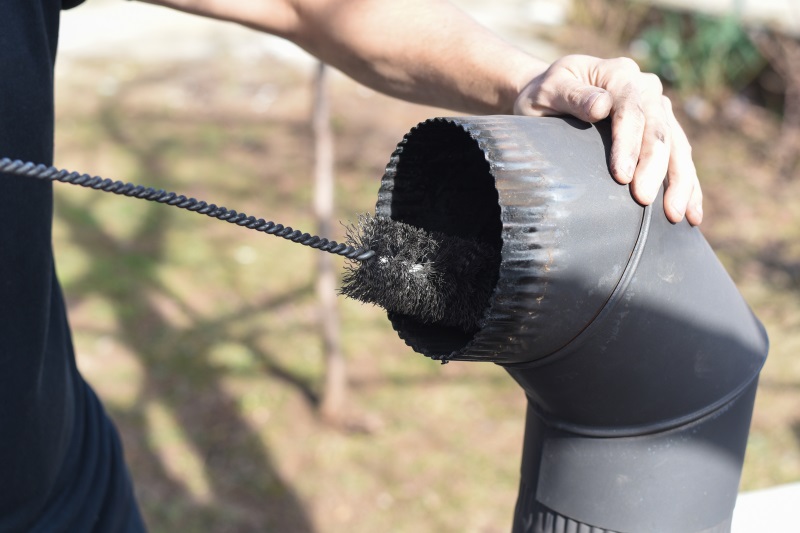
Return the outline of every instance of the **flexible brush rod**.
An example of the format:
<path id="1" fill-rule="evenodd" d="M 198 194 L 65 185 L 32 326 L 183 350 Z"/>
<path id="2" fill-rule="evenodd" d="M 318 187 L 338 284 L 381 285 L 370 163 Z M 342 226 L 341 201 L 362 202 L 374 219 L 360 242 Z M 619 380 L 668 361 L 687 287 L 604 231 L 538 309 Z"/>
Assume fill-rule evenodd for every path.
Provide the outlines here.
<path id="1" fill-rule="evenodd" d="M 299 244 L 357 261 L 366 261 L 374 256 L 375 252 L 363 247 L 358 248 L 297 230 L 287 226 L 251 216 L 219 206 L 164 190 L 111 180 L 56 168 L 56 167 L 5 158 L 0 158 L 0 172 L 14 175 L 39 179 L 45 181 L 66 183 L 124 196 L 165 204 L 201 214 L 257 231 L 280 237 Z"/>

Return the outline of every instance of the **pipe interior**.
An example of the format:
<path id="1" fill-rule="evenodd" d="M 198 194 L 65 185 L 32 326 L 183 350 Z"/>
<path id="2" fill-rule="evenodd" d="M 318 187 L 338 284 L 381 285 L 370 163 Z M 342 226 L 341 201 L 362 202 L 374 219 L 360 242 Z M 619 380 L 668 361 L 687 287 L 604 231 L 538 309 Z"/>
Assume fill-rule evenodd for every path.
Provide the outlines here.
<path id="1" fill-rule="evenodd" d="M 498 269 L 494 272 L 493 287 L 497 282 L 502 244 L 502 230 L 501 211 L 495 181 L 485 154 L 475 139 L 458 125 L 442 121 L 433 121 L 421 125 L 409 134 L 398 159 L 390 197 L 390 216 L 394 219 L 422 228 L 477 241 L 496 250 Z M 393 321 L 401 334 L 417 351 L 433 352 L 437 355 L 448 355 L 465 347 L 477 331 L 465 332 L 450 327 L 421 324 L 409 319 L 393 317 Z M 485 309 L 489 307 L 490 297 L 485 304 Z"/>
<path id="2" fill-rule="evenodd" d="M 432 122 L 421 126 L 409 136 L 398 161 L 391 206 L 392 218 L 429 230 L 476 240 L 500 250 L 502 244 L 501 233 L 502 228 L 497 190 L 485 155 L 475 140 L 459 126 L 443 122 Z"/>

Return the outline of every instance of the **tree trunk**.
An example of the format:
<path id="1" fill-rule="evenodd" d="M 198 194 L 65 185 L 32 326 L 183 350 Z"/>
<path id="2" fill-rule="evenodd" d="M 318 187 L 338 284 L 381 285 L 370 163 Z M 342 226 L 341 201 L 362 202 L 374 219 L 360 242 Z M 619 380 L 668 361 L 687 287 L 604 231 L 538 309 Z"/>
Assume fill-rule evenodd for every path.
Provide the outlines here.
<path id="1" fill-rule="evenodd" d="M 320 403 L 320 414 L 326 422 L 337 425 L 342 423 L 347 391 L 347 379 L 346 362 L 340 348 L 339 322 L 336 298 L 336 285 L 337 280 L 334 258 L 329 254 L 318 254 L 318 272 L 316 284 L 325 368 L 324 380 Z M 330 123 L 330 107 L 327 83 L 327 67 L 320 61 L 314 81 L 312 120 L 315 165 L 314 169 L 315 179 L 314 207 L 318 234 L 324 236 L 331 236 L 334 199 L 334 176 L 333 136 Z"/>
<path id="2" fill-rule="evenodd" d="M 786 86 L 781 135 L 776 144 L 774 153 L 780 173 L 787 178 L 791 177 L 798 162 L 798 149 L 800 145 L 800 72 L 797 67 L 800 62 L 800 41 L 792 36 L 766 32 L 755 33 L 754 43 L 758 46 L 759 50 L 779 75 L 783 78 Z"/>

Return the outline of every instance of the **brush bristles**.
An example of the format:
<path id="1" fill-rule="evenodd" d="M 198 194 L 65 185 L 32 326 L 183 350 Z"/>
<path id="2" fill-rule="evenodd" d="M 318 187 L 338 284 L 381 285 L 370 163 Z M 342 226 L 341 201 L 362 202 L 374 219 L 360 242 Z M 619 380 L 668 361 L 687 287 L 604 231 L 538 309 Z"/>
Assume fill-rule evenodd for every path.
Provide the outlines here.
<path id="1" fill-rule="evenodd" d="M 457 327 L 466 331 L 474 331 L 480 327 L 480 321 L 496 281 L 499 255 L 493 248 L 476 242 L 435 232 L 429 232 L 389 218 L 376 218 L 369 215 L 361 215 L 356 224 L 348 227 L 348 244 L 373 250 L 376 254 L 373 258 L 363 262 L 352 263 L 347 266 L 340 293 L 357 300 L 377 305 L 391 312 L 409 316 L 421 322 Z"/>

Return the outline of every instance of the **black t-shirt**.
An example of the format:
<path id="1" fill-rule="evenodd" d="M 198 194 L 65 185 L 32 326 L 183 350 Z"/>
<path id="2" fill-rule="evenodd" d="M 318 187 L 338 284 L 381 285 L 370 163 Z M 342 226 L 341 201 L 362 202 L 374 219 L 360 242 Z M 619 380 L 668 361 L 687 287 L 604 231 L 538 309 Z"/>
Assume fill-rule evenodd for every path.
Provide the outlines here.
<path id="1" fill-rule="evenodd" d="M 132 532 L 143 531 L 116 432 L 93 392 L 77 372 L 64 306 L 54 268 L 51 247 L 52 185 L 0 174 L 0 532 Z M 53 156 L 53 69 L 56 51 L 60 9 L 77 6 L 83 0 L 0 0 L 0 156 L 50 164 Z"/>

